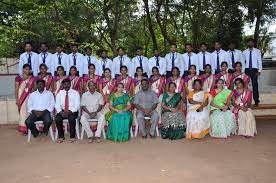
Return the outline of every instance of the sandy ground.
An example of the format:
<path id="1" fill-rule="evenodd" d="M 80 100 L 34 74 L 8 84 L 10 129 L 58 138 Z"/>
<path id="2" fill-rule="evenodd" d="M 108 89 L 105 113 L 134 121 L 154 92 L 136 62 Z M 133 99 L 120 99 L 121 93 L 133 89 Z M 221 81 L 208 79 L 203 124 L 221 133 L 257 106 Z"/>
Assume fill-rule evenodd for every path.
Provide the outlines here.
<path id="1" fill-rule="evenodd" d="M 179 183 L 202 183 L 271 183 L 276 182 L 276 121 L 264 121 L 258 123 L 258 131 L 259 135 L 253 139 L 246 139 L 242 137 L 235 136 L 226 140 L 206 138 L 202 140 L 180 140 L 176 141 L 162 140 L 160 138 L 144 140 L 140 138 L 132 140 L 126 143 L 114 143 L 106 141 L 99 144 L 87 144 L 87 141 L 79 141 L 74 144 L 55 144 L 50 141 L 50 138 L 44 139 L 33 139 L 29 145 L 25 138 L 16 132 L 15 127 L 0 127 L 0 183 L 71 183 L 75 182 L 82 183 L 92 182 L 125 183 L 129 182 L 136 183 Z"/>

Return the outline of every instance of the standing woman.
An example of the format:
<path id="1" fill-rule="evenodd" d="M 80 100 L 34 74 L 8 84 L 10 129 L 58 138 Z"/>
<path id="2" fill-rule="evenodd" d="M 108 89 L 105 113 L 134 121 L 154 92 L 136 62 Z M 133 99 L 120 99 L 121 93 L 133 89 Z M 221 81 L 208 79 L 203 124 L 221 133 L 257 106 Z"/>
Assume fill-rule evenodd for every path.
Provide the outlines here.
<path id="1" fill-rule="evenodd" d="M 54 93 L 55 97 L 59 92 L 59 91 L 64 89 L 63 88 L 62 81 L 68 77 L 65 74 L 64 67 L 62 66 L 58 66 L 57 69 L 57 74 L 54 78 Z"/>
<path id="2" fill-rule="evenodd" d="M 93 64 L 89 64 L 88 69 L 88 74 L 83 76 L 83 88 L 84 92 L 88 91 L 88 83 L 89 81 L 93 81 L 97 86 L 96 90 L 99 90 L 99 87 L 98 86 L 101 79 L 101 77 L 95 74 L 96 70 L 95 65 Z"/>
<path id="3" fill-rule="evenodd" d="M 78 75 L 77 67 L 73 66 L 71 66 L 70 69 L 69 79 L 71 82 L 71 89 L 73 89 L 79 92 L 80 96 L 82 94 L 83 88 L 82 78 L 79 76 Z"/>
<path id="4" fill-rule="evenodd" d="M 233 110 L 232 110 L 235 115 L 237 123 L 238 129 L 238 135 L 241 135 L 247 137 L 254 137 L 257 133 L 255 117 L 250 108 L 251 107 L 252 99 L 252 95 L 253 97 L 252 91 L 251 91 L 244 87 L 246 86 L 241 78 L 238 78 L 234 81 L 236 89 L 232 92 L 232 100 Z"/>
<path id="5" fill-rule="evenodd" d="M 185 137 L 185 127 L 184 120 L 180 107 L 182 105 L 180 105 L 182 98 L 180 94 L 175 92 L 176 84 L 172 82 L 169 84 L 169 88 L 168 92 L 165 92 L 163 96 L 162 103 L 162 117 L 161 122 L 162 120 L 161 127 L 161 137 L 164 139 L 168 139 L 173 140 L 180 139 Z"/>
<path id="6" fill-rule="evenodd" d="M 18 131 L 22 133 L 23 134 L 27 134 L 27 128 L 25 124 L 25 121 L 28 116 L 27 109 L 27 102 L 30 94 L 34 89 L 35 85 L 34 87 L 35 80 L 34 78 L 30 73 L 30 71 L 31 69 L 29 64 L 24 64 L 23 67 L 23 71 L 22 75 L 18 75 L 15 79 L 15 91 L 16 105 L 18 106 L 19 116 L 19 122 Z"/>
<path id="7" fill-rule="evenodd" d="M 188 70 L 189 74 L 187 76 L 186 75 L 184 79 L 185 83 L 185 91 L 187 95 L 192 91 L 193 87 L 194 80 L 198 79 L 198 76 L 196 74 L 196 66 L 194 65 L 190 65 L 189 69 Z"/>
<path id="8" fill-rule="evenodd" d="M 52 75 L 51 77 L 51 74 L 47 72 L 48 68 L 46 65 L 47 64 L 40 64 L 39 69 L 40 73 L 39 71 L 37 78 L 36 76 L 36 80 L 44 80 L 45 82 L 45 86 L 46 90 L 50 91 L 54 91 L 54 79 Z"/>
<path id="9" fill-rule="evenodd" d="M 250 77 L 246 74 L 242 72 L 242 66 L 241 62 L 236 62 L 234 66 L 234 68 L 235 72 L 233 74 L 232 85 L 234 89 L 236 89 L 234 85 L 234 81 L 238 78 L 241 78 L 243 81 L 246 89 L 247 87 L 248 89 L 248 86 L 250 82 Z"/>
<path id="10" fill-rule="evenodd" d="M 203 85 L 203 89 L 204 91 L 209 93 L 214 87 L 215 79 L 214 80 L 214 75 L 212 73 L 212 69 L 210 64 L 206 64 L 204 67 L 204 72 L 201 76 L 200 74 L 200 78 L 201 80 Z"/>
<path id="11" fill-rule="evenodd" d="M 221 63 L 221 72 L 217 74 L 216 74 L 215 78 L 217 79 L 215 80 L 222 79 L 224 82 L 224 87 L 227 89 L 231 89 L 232 85 L 232 81 L 233 75 L 227 72 L 228 68 L 228 63 L 224 61 L 224 62 Z"/>
<path id="12" fill-rule="evenodd" d="M 117 90 L 115 93 L 111 94 L 109 102 L 110 113 L 106 115 L 107 121 L 109 121 L 108 129 L 107 134 L 107 139 L 111 140 L 112 141 L 119 142 L 128 141 L 130 138 L 130 129 L 132 117 L 130 109 L 131 107 L 128 94 L 124 93 L 124 87 L 122 83 L 118 83 L 117 86 Z"/>
<path id="13" fill-rule="evenodd" d="M 116 80 L 117 80 L 117 83 L 122 83 L 124 88 L 123 87 L 123 92 L 128 94 L 129 96 L 133 96 L 134 92 L 133 79 L 129 76 L 128 75 L 128 70 L 126 66 L 121 66 L 120 71 L 121 75 L 118 76 Z"/>
<path id="14" fill-rule="evenodd" d="M 193 89 L 188 95 L 187 118 L 186 116 L 186 120 L 187 124 L 186 134 L 186 138 L 189 139 L 198 138 L 196 139 L 202 138 L 209 133 L 210 122 L 209 121 L 209 113 L 207 105 L 208 105 L 208 93 L 202 90 L 202 84 L 201 80 L 197 79 L 196 79 L 193 84 Z"/>
<path id="15" fill-rule="evenodd" d="M 226 138 L 232 134 L 235 134 L 236 130 L 235 118 L 233 113 L 232 112 L 229 107 L 231 103 L 231 90 L 227 89 L 224 88 L 224 80 L 220 79 L 216 81 L 216 85 L 215 88 L 210 91 L 211 102 L 210 106 L 211 106 L 210 124 L 211 126 L 210 130 L 210 134 L 212 137 L 221 138 Z"/>
<path id="16" fill-rule="evenodd" d="M 143 74 L 143 69 L 141 67 L 137 67 L 136 69 L 135 78 L 133 79 L 134 89 L 134 96 L 141 88 L 141 80 L 145 78 Z"/>
<path id="17" fill-rule="evenodd" d="M 169 87 L 169 83 L 173 82 L 177 85 L 176 86 L 175 92 L 177 93 L 180 93 L 183 98 L 184 92 L 184 86 L 185 88 L 184 80 L 181 76 L 180 78 L 180 71 L 178 67 L 174 67 L 172 70 L 172 76 L 167 79 L 166 84 L 166 91 L 168 91 Z"/>

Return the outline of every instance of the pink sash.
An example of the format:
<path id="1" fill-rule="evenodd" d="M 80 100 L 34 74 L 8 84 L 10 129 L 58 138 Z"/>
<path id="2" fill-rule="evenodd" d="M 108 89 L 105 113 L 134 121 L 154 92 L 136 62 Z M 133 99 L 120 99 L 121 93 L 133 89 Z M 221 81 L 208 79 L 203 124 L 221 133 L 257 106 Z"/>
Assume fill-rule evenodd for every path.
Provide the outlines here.
<path id="1" fill-rule="evenodd" d="M 228 89 L 231 89 L 231 86 L 233 75 L 229 73 L 221 74 L 223 73 L 218 73 L 216 76 L 216 80 L 221 79 L 223 79 L 225 82 L 225 87 L 226 85 Z"/>
<path id="2" fill-rule="evenodd" d="M 113 91 L 114 92 L 116 84 L 116 80 L 114 79 L 112 79 L 111 82 L 110 86 L 108 88 L 110 92 L 110 95 Z M 102 86 L 102 88 L 105 88 L 106 87 L 108 82 L 103 79 L 101 82 Z"/>
<path id="3" fill-rule="evenodd" d="M 124 86 L 127 93 L 130 91 L 131 86 L 132 82 L 132 78 L 128 76 L 127 77 L 127 81 L 124 83 L 122 84 L 125 84 L 125 86 Z M 117 80 L 117 81 L 122 83 L 122 82 L 124 79 L 122 76 L 119 76 Z"/>
<path id="4" fill-rule="evenodd" d="M 162 94 L 164 93 L 165 84 L 166 80 L 164 77 L 160 76 L 158 80 L 159 80 L 158 91 L 157 96 L 158 94 L 158 97 Z M 150 82 L 151 86 L 152 85 L 156 82 L 157 82 L 157 80 L 153 80 L 151 77 Z"/>
<path id="5" fill-rule="evenodd" d="M 252 101 L 252 92 L 250 90 L 246 90 L 245 93 L 241 94 L 239 94 L 237 90 L 233 90 L 231 95 L 234 97 L 235 101 L 236 103 L 236 101 L 240 103 L 243 103 L 243 105 L 246 105 L 247 103 Z M 232 111 L 235 115 L 237 121 L 238 118 L 238 114 L 240 109 L 235 107 L 233 107 Z M 240 96 L 243 95 L 244 95 L 241 100 Z M 238 100 L 240 101 L 237 101 Z"/>
<path id="6" fill-rule="evenodd" d="M 246 87 L 247 88 L 250 81 L 250 77 L 246 74 L 245 73 L 241 73 L 237 75 L 236 76 L 234 72 L 232 82 L 236 81 L 234 80 L 236 79 L 240 77 L 241 77 L 242 81 L 243 80 Z"/>
<path id="7" fill-rule="evenodd" d="M 54 93 L 57 95 L 61 89 L 62 90 L 63 90 L 62 81 L 68 77 L 62 78 L 61 78 L 58 76 L 57 75 L 54 79 L 55 82 L 59 82 L 57 81 L 61 80 L 61 83 L 59 88 L 56 89 L 58 90 Z"/>
<path id="8" fill-rule="evenodd" d="M 26 99 L 28 95 L 32 92 L 32 88 L 34 80 L 34 77 L 30 77 L 28 81 L 27 86 L 25 87 L 26 89 L 23 90 L 19 98 L 19 107 L 18 105 L 19 110 L 20 112 L 20 110 L 22 106 L 22 105 Z M 27 92 L 26 90 L 27 89 Z"/>
<path id="9" fill-rule="evenodd" d="M 71 83 L 74 79 L 75 80 L 73 84 L 72 89 L 77 90 L 75 91 L 80 91 L 80 87 L 81 77 L 76 77 L 75 79 L 71 78 L 70 77 Z"/>

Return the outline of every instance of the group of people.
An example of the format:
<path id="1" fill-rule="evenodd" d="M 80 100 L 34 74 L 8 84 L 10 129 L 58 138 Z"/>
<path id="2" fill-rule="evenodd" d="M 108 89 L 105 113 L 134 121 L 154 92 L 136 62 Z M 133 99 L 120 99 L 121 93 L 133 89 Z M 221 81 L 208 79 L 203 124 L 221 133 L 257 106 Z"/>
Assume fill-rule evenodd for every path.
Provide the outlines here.
<path id="1" fill-rule="evenodd" d="M 77 45 L 71 45 L 72 53 L 68 55 L 62 52 L 62 46 L 57 46 L 57 53 L 53 54 L 48 52 L 47 44 L 41 43 L 41 53 L 38 55 L 32 51 L 32 46 L 29 42 L 25 44 L 26 52 L 20 55 L 19 74 L 15 80 L 15 88 L 16 101 L 20 113 L 19 128 L 21 132 L 26 133 L 28 127 L 35 137 L 39 134 L 34 122 L 38 120 L 44 121 L 44 127 L 43 131 L 46 135 L 53 120 L 58 130 L 59 142 L 64 141 L 63 120 L 68 118 L 70 129 L 70 141 L 73 142 L 75 137 L 75 126 L 78 120 L 78 116 L 90 142 L 94 139 L 99 140 L 105 124 L 107 124 L 107 138 L 114 141 L 128 141 L 130 136 L 131 126 L 138 125 L 143 138 L 156 136 L 156 125 L 160 128 L 162 138 L 174 139 L 187 138 L 202 138 L 209 133 L 212 137 L 225 138 L 232 134 L 236 134 L 251 137 L 257 134 L 255 118 L 250 108 L 253 97 L 257 106 L 259 102 L 257 78 L 262 69 L 261 54 L 259 50 L 254 47 L 254 41 L 250 39 L 248 43 L 248 49 L 243 52 L 235 49 L 235 45 L 231 43 L 227 52 L 222 50 L 219 42 L 215 42 L 215 51 L 211 53 L 207 52 L 206 44 L 201 44 L 201 52 L 194 54 L 191 44 L 186 44 L 186 53 L 182 55 L 177 52 L 175 44 L 171 45 L 171 53 L 167 54 L 165 58 L 161 57 L 158 49 L 154 49 L 154 57 L 148 60 L 143 54 L 141 48 L 137 48 L 137 56 L 131 60 L 126 56 L 122 47 L 118 48 L 118 56 L 111 60 L 107 58 L 107 50 L 101 50 L 99 60 L 92 56 L 92 48 L 85 48 L 86 55 L 79 54 Z M 97 119 L 97 127 L 94 138 L 89 119 Z M 151 127 L 147 133 L 147 123 Z M 253 85 L 253 94 L 249 88 Z"/>

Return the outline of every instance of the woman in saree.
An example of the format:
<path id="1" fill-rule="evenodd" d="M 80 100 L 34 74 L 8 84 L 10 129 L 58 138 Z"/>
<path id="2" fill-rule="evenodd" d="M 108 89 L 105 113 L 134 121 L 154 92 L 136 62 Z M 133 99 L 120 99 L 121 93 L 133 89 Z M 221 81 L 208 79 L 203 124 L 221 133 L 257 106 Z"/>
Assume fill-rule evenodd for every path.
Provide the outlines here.
<path id="1" fill-rule="evenodd" d="M 75 66 L 71 66 L 70 70 L 69 79 L 71 82 L 71 89 L 73 89 L 79 92 L 80 96 L 82 94 L 83 88 L 83 82 L 81 77 L 79 75 L 78 77 L 78 72 L 76 67 Z"/>
<path id="2" fill-rule="evenodd" d="M 232 84 L 233 89 L 236 89 L 234 83 L 235 79 L 240 78 L 243 80 L 245 87 L 246 88 L 248 88 L 248 86 L 250 82 L 250 77 L 246 74 L 243 72 L 242 71 L 242 66 L 241 62 L 236 62 L 234 66 L 235 66 L 235 72 L 233 73 Z"/>
<path id="3" fill-rule="evenodd" d="M 35 84 L 35 79 L 30 73 L 30 71 L 31 69 L 29 64 L 24 64 L 23 67 L 23 73 L 22 75 L 18 75 L 15 79 L 15 91 L 16 105 L 18 106 L 19 116 L 19 120 L 18 131 L 22 133 L 23 134 L 27 134 L 27 128 L 25 124 L 25 121 L 29 114 L 27 112 L 27 103 L 30 93 L 34 90 Z"/>
<path id="4" fill-rule="evenodd" d="M 122 142 L 127 141 L 130 139 L 130 130 L 132 118 L 132 114 L 130 110 L 131 106 L 128 94 L 124 93 L 124 87 L 122 83 L 118 83 L 117 85 L 117 89 L 115 93 L 111 94 L 109 101 L 109 107 L 111 111 L 106 115 L 107 121 L 109 121 L 108 125 L 107 138 L 108 139 L 112 141 L 118 142 Z"/>
<path id="5" fill-rule="evenodd" d="M 169 85 L 169 83 L 174 82 L 176 85 L 175 93 L 176 91 L 176 93 L 180 93 L 183 98 L 184 93 L 184 89 L 185 85 L 184 80 L 181 76 L 180 78 L 180 72 L 178 67 L 174 67 L 172 70 L 172 76 L 167 79 L 166 82 L 166 91 L 168 91 Z"/>
<path id="6" fill-rule="evenodd" d="M 188 94 L 191 90 L 192 92 L 194 80 L 198 79 L 198 76 L 196 74 L 196 66 L 194 65 L 190 65 L 189 70 L 188 69 L 189 74 L 187 76 L 186 75 L 184 79 L 185 83 L 185 91 L 188 96 Z"/>
<path id="7" fill-rule="evenodd" d="M 210 91 L 211 102 L 210 107 L 211 114 L 210 115 L 210 134 L 212 137 L 221 138 L 226 138 L 232 134 L 235 134 L 236 130 L 235 118 L 233 113 L 232 112 L 229 107 L 231 103 L 231 90 L 227 89 L 224 88 L 224 80 L 220 79 L 216 81 L 216 85 L 215 88 Z"/>
<path id="8" fill-rule="evenodd" d="M 41 65 L 40 63 L 39 69 L 40 73 L 39 71 L 37 78 L 36 76 L 36 80 L 44 80 L 45 82 L 45 86 L 46 90 L 51 91 L 53 92 L 54 90 L 54 79 L 52 75 L 51 77 L 51 74 L 47 72 L 48 70 L 48 69 L 47 65 L 42 63 Z"/>
<path id="9" fill-rule="evenodd" d="M 68 77 L 65 74 L 64 67 L 62 66 L 58 66 L 57 69 L 56 75 L 57 74 L 54 78 L 54 94 L 55 96 L 60 92 L 58 91 L 63 90 L 63 88 L 62 81 Z"/>
<path id="10" fill-rule="evenodd" d="M 247 137 L 253 137 L 257 134 L 256 123 L 255 117 L 250 108 L 251 107 L 252 99 L 252 91 L 248 90 L 245 86 L 244 81 L 240 78 L 238 78 L 234 81 L 236 88 L 232 93 L 232 102 L 233 108 L 232 110 L 235 115 L 236 119 L 238 135 L 241 135 Z"/>
<path id="11" fill-rule="evenodd" d="M 203 85 L 203 89 L 204 91 L 209 93 L 214 87 L 215 79 L 214 80 L 214 75 L 212 73 L 212 69 L 210 64 L 206 64 L 204 67 L 204 73 L 202 75 L 201 74 L 199 78 L 201 79 Z"/>
<path id="12" fill-rule="evenodd" d="M 122 83 L 124 87 L 123 92 L 129 95 L 129 96 L 133 96 L 134 92 L 133 79 L 129 76 L 128 75 L 128 70 L 126 66 L 121 66 L 120 71 L 121 75 L 118 76 L 116 80 L 118 84 L 119 83 Z"/>
<path id="13" fill-rule="evenodd" d="M 186 128 L 185 127 L 184 120 L 180 107 L 180 105 L 182 98 L 180 94 L 175 92 L 176 84 L 172 82 L 169 85 L 169 90 L 163 94 L 162 105 L 161 133 L 161 137 L 164 139 L 177 140 L 185 137 L 185 132 Z"/>
<path id="14" fill-rule="evenodd" d="M 227 72 L 228 68 L 228 63 L 224 61 L 224 62 L 221 63 L 221 72 L 215 75 L 215 80 L 222 79 L 224 82 L 224 87 L 227 89 L 231 89 L 232 87 L 232 81 L 233 75 Z"/>
<path id="15" fill-rule="evenodd" d="M 201 80 L 197 79 L 196 79 L 193 84 L 193 89 L 188 95 L 187 113 L 186 122 L 187 123 L 186 128 L 186 138 L 189 139 L 197 138 L 198 139 L 202 138 L 209 133 L 209 129 L 210 125 L 209 119 L 208 100 L 208 96 L 209 94 L 202 89 L 202 84 Z"/>
<path id="16" fill-rule="evenodd" d="M 143 74 L 143 69 L 141 67 L 137 67 L 136 69 L 135 78 L 133 79 L 134 91 L 134 96 L 141 88 L 141 80 L 145 78 Z"/>
<path id="17" fill-rule="evenodd" d="M 97 86 L 96 90 L 99 91 L 99 82 L 101 81 L 101 77 L 95 74 L 96 69 L 94 64 L 89 64 L 88 69 L 88 74 L 83 76 L 83 90 L 84 92 L 88 91 L 88 83 L 89 81 L 93 81 Z"/>

